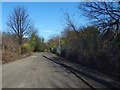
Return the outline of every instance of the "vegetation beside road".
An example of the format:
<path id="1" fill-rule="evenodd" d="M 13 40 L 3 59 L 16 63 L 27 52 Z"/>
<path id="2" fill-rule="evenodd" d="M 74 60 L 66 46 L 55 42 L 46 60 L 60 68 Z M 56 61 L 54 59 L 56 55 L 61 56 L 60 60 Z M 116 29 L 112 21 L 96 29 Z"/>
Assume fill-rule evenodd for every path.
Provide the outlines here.
<path id="1" fill-rule="evenodd" d="M 2 58 L 2 62 L 4 63 L 15 60 L 17 57 L 17 59 L 22 57 L 25 56 L 31 55 L 33 51 L 34 52 L 45 51 L 45 47 L 46 45 L 43 38 L 39 36 L 38 37 L 37 30 L 33 24 L 29 17 L 29 15 L 27 11 L 24 7 L 15 7 L 13 10 L 12 14 L 11 12 L 7 23 L 7 24 L 10 30 L 11 31 L 3 32 L 2 33 L 2 51 L 3 49 L 2 55 L 3 53 Z"/>
<path id="2" fill-rule="evenodd" d="M 103 73 L 117 77 L 120 81 L 119 72 L 120 74 L 120 3 L 118 2 L 112 3 L 114 2 L 83 2 L 82 4 L 81 2 L 78 8 L 83 14 L 84 15 L 89 19 L 92 24 L 93 25 L 89 25 L 86 27 L 80 27 L 73 21 L 75 21 L 73 17 L 68 13 L 65 13 L 65 18 L 67 27 L 64 30 L 61 34 L 61 36 L 54 37 L 48 41 L 51 47 L 52 45 L 52 49 L 51 49 L 53 53 L 57 53 L 57 49 L 59 45 L 61 47 L 61 51 L 60 55 L 63 57 L 68 59 L 80 63 L 78 64 L 82 64 L 88 67 L 99 71 Z"/>
<path id="3" fill-rule="evenodd" d="M 34 33 L 32 33 L 32 35 L 28 38 L 24 38 L 23 40 L 23 44 L 21 45 L 19 45 L 17 40 L 14 34 L 7 33 L 3 33 L 2 37 L 3 36 L 2 51 L 2 62 L 4 63 L 9 62 L 14 60 L 19 59 L 22 57 L 25 57 L 30 55 L 34 52 L 38 52 L 42 51 L 42 53 L 45 49 L 45 43 L 43 38 L 39 37 Z"/>

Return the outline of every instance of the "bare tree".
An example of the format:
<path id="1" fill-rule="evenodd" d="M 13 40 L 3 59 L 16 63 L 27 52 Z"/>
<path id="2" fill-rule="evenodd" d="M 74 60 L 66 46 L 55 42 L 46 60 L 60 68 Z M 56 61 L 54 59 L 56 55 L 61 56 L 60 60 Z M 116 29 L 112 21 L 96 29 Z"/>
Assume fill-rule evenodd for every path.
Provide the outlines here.
<path id="1" fill-rule="evenodd" d="M 25 8 L 23 7 L 16 7 L 15 9 L 14 7 L 12 14 L 9 15 L 9 18 L 7 24 L 10 28 L 16 35 L 18 40 L 19 45 L 22 45 L 23 40 L 23 36 L 27 33 L 27 30 L 29 30 L 31 21 L 29 18 L 29 16 Z"/>
<path id="2" fill-rule="evenodd" d="M 30 26 L 29 31 L 27 34 L 29 38 L 30 38 L 33 33 L 38 34 L 38 28 L 35 27 L 34 24 Z"/>
<path id="3" fill-rule="evenodd" d="M 78 28 L 76 22 L 75 23 L 75 18 L 71 16 L 68 12 L 65 12 L 64 14 L 66 22 L 68 28 L 70 28 L 75 31 L 78 36 L 79 31 L 78 33 Z"/>
<path id="4" fill-rule="evenodd" d="M 87 16 L 88 18 L 93 19 L 91 20 L 95 23 L 93 24 L 100 28 L 100 30 L 101 30 L 105 31 L 110 29 L 110 28 L 114 29 L 114 32 L 116 32 L 116 36 L 117 35 L 120 28 L 120 3 L 118 2 L 82 2 L 84 3 L 80 3 L 79 8 L 83 13 L 83 15 Z"/>

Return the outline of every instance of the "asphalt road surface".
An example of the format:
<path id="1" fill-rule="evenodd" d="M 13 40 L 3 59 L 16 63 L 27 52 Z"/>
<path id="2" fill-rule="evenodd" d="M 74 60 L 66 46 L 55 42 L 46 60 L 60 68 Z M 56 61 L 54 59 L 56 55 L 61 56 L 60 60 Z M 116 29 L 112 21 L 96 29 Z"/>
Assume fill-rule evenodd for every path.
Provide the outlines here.
<path id="1" fill-rule="evenodd" d="M 36 53 L 26 58 L 24 58 L 20 60 L 15 61 L 5 64 L 2 65 L 2 88 L 90 88 L 90 86 L 88 85 L 80 79 L 79 78 L 64 67 L 56 63 L 51 61 L 44 57 L 45 56 L 49 58 L 52 58 L 53 54 L 45 53 Z"/>

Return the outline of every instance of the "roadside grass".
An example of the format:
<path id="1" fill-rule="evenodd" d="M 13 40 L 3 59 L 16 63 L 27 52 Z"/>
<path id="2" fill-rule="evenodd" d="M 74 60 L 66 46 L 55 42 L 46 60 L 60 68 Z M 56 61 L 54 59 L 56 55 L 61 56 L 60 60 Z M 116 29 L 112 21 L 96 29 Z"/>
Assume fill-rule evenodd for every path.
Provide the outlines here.
<path id="1" fill-rule="evenodd" d="M 2 64 L 8 63 L 14 61 L 27 57 L 33 54 L 32 52 L 29 52 L 22 54 L 19 52 L 13 52 L 6 50 L 2 52 Z"/>

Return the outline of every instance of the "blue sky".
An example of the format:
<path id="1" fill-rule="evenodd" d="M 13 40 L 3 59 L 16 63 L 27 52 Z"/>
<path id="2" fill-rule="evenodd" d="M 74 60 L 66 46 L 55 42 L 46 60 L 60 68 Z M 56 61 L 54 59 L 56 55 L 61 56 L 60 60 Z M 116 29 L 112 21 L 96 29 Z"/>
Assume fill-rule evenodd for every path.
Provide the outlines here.
<path id="1" fill-rule="evenodd" d="M 88 22 L 86 18 L 83 17 L 85 16 L 82 16 L 77 7 L 80 4 L 78 3 L 73 3 L 69 2 L 65 3 L 64 1 L 64 3 L 56 2 L 57 3 L 53 2 L 33 2 L 35 3 L 27 2 L 20 2 L 22 3 L 14 2 L 3 2 L 2 5 L 2 29 L 3 31 L 7 31 L 7 27 L 6 23 L 9 15 L 13 9 L 14 7 L 19 6 L 23 6 L 28 9 L 27 10 L 29 14 L 29 15 L 33 22 L 35 26 L 38 30 L 38 34 L 44 38 L 45 38 L 45 42 L 46 41 L 52 36 L 59 35 L 63 30 L 65 26 L 64 23 L 65 25 L 64 18 L 64 12 L 62 11 L 66 11 L 70 13 L 70 15 L 76 15 L 77 24 L 82 25 L 80 26 L 86 25 L 87 21 Z"/>

